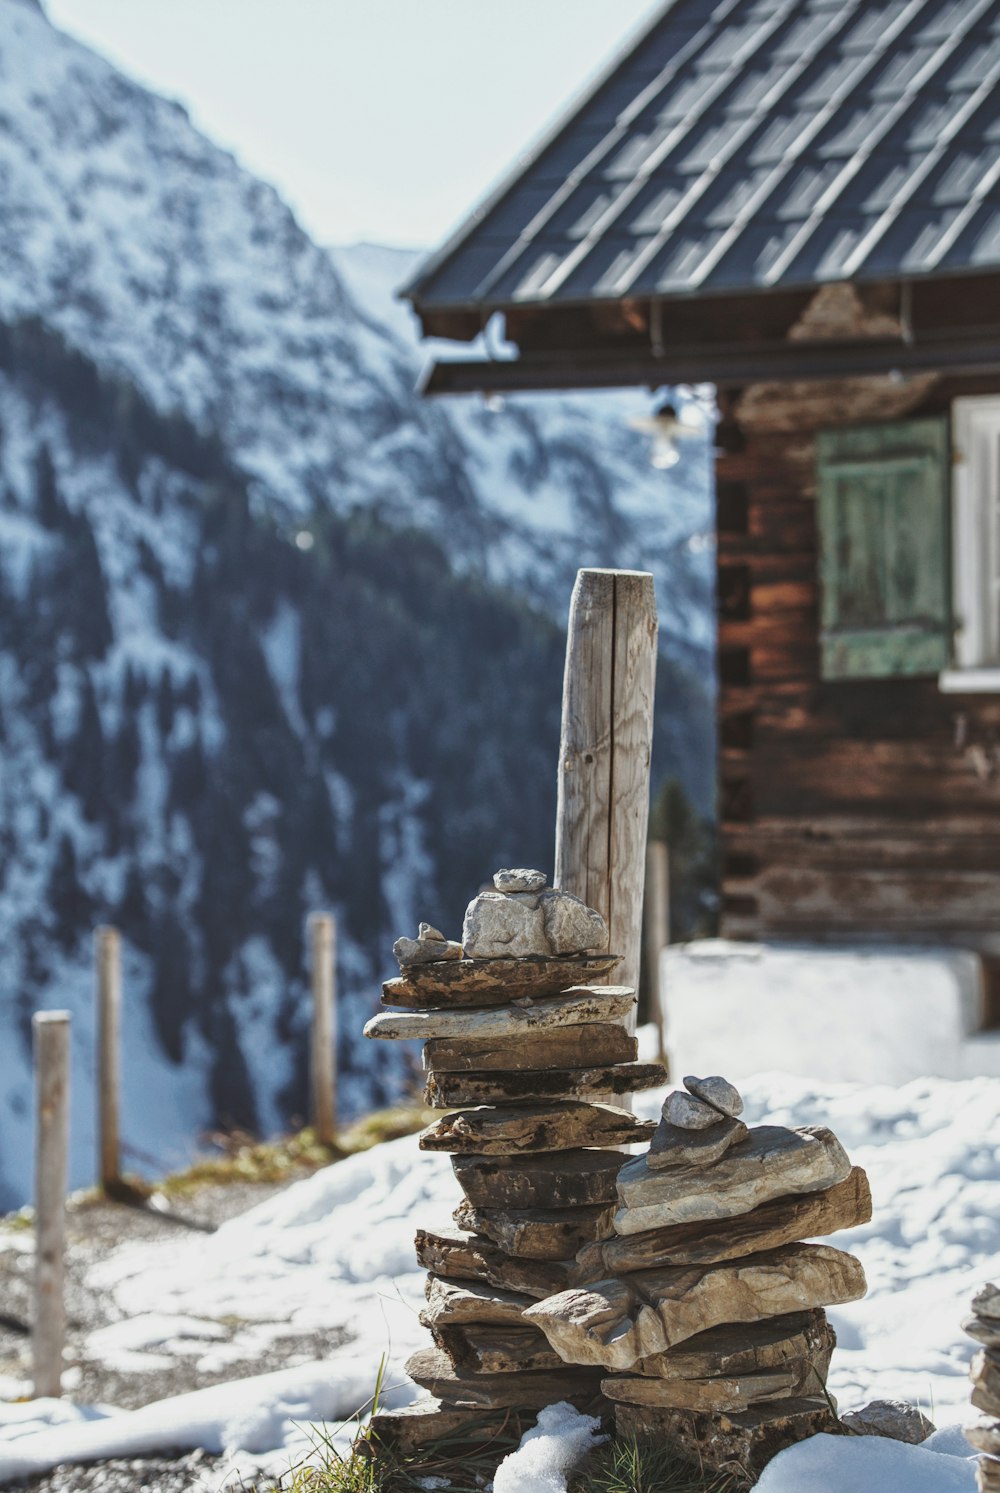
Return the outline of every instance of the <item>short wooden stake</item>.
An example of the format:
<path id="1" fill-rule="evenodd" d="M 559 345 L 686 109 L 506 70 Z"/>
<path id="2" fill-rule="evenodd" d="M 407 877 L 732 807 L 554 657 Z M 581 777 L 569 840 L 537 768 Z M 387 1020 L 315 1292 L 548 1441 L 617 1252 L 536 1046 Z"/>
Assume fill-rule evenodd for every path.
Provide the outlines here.
<path id="1" fill-rule="evenodd" d="M 36 1012 L 32 1021 L 36 1078 L 35 1224 L 36 1236 L 35 1287 L 33 1334 L 33 1380 L 35 1397 L 59 1397 L 61 1385 L 65 1332 L 64 1271 L 66 1224 L 65 1205 L 68 1177 L 70 1040 L 71 1019 L 69 1011 Z"/>
<path id="2" fill-rule="evenodd" d="M 578 573 L 570 607 L 563 697 L 554 884 L 578 896 L 604 914 L 610 928 L 610 948 L 624 957 L 609 977 L 612 983 L 638 987 L 642 933 L 642 916 L 657 645 L 657 621 L 653 576 L 643 572 L 585 569 Z"/>
<path id="3" fill-rule="evenodd" d="M 309 918 L 312 1007 L 311 1064 L 312 1088 L 312 1122 L 318 1141 L 331 1147 L 336 1141 L 336 1009 L 335 955 L 336 929 L 334 916 L 329 913 L 314 913 Z"/>
<path id="4" fill-rule="evenodd" d="M 647 849 L 645 906 L 646 924 L 646 940 L 645 947 L 648 981 L 650 1018 L 657 1030 L 659 1060 L 665 1059 L 665 1002 L 662 984 L 662 953 L 670 938 L 669 905 L 669 853 L 667 843 L 656 840 L 649 842 Z"/>
<path id="5" fill-rule="evenodd" d="M 120 1068 L 121 978 L 121 939 L 117 928 L 108 925 L 97 928 L 95 934 L 95 967 L 97 1011 L 98 1071 L 98 1130 L 100 1187 L 107 1193 L 114 1193 L 121 1185 L 120 1150 Z"/>

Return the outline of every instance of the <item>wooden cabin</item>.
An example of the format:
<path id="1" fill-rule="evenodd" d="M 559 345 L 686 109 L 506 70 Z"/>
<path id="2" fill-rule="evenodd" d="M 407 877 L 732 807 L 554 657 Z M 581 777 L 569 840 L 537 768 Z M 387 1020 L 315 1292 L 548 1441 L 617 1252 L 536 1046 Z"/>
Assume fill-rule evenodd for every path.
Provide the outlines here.
<path id="1" fill-rule="evenodd" d="M 716 437 L 719 792 L 724 936 L 876 939 L 967 946 L 1000 970 L 1000 0 L 672 0 L 405 290 L 428 336 L 471 340 L 497 315 L 518 355 L 510 360 L 438 362 L 424 383 L 430 394 L 714 383 L 720 411 Z"/>

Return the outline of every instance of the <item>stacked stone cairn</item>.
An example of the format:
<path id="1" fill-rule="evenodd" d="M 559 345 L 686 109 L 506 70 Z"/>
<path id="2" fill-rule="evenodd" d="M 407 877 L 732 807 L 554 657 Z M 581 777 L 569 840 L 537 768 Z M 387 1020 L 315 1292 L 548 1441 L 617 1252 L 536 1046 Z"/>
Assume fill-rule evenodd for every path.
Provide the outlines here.
<path id="1" fill-rule="evenodd" d="M 982 1454 L 978 1466 L 978 1486 L 981 1493 L 1000 1493 L 1000 1287 L 991 1283 L 981 1288 L 973 1299 L 971 1315 L 963 1322 L 964 1330 L 981 1346 L 971 1363 L 970 1374 L 973 1383 L 972 1404 L 982 1415 L 965 1432 L 968 1441 Z"/>
<path id="2" fill-rule="evenodd" d="M 749 1485 L 778 1450 L 819 1431 L 836 1428 L 825 1384 L 835 1337 L 822 1308 L 859 1299 L 867 1288 L 861 1265 L 853 1256 L 826 1245 L 800 1242 L 863 1223 L 871 1217 L 871 1197 L 865 1173 L 852 1165 L 836 1138 L 828 1129 L 745 1125 L 740 1093 L 722 1077 L 684 1078 L 685 1089 L 669 1093 L 648 1152 L 624 1163 L 618 1177 L 614 1237 L 585 1244 L 577 1253 L 577 1282 L 526 1311 L 525 1320 L 542 1331 L 563 1362 L 600 1369 L 603 1395 L 614 1403 L 618 1435 L 669 1442 L 694 1462 Z"/>
<path id="3" fill-rule="evenodd" d="M 448 1111 L 420 1137 L 421 1149 L 449 1152 L 464 1198 L 448 1231 L 417 1230 L 416 1257 L 428 1270 L 424 1320 L 435 1345 L 412 1356 L 406 1371 L 430 1395 L 407 1408 L 375 1415 L 372 1427 L 380 1444 L 409 1454 L 447 1437 L 450 1449 L 504 1426 L 530 1424 L 539 1409 L 562 1400 L 586 1407 L 601 1403 L 602 1368 L 592 1363 L 571 1364 L 525 1316 L 528 1309 L 577 1280 L 576 1251 L 611 1236 L 622 1145 L 647 1141 L 655 1127 L 613 1101 L 666 1081 L 660 1065 L 637 1063 L 637 1043 L 624 1024 L 637 1000 L 633 989 L 601 983 L 621 960 L 608 949 L 604 918 L 577 898 L 548 886 L 543 872 L 502 869 L 467 908 L 461 944 L 422 923 L 417 939 L 399 939 L 394 947 L 402 976 L 383 985 L 383 1008 L 364 1029 L 371 1039 L 422 1040 L 428 1105 Z"/>

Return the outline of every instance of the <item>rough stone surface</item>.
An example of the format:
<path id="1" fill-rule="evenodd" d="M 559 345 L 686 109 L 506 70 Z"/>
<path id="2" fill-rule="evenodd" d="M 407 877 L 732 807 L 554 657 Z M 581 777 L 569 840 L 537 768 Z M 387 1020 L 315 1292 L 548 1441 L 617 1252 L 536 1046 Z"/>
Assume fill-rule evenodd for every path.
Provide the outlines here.
<path id="1" fill-rule="evenodd" d="M 639 1043 L 623 1026 L 613 1023 L 592 1023 L 565 1027 L 537 1037 L 531 1042 L 499 1039 L 431 1040 L 425 1047 L 422 1060 L 425 1071 L 444 1072 L 527 1072 L 635 1062 Z"/>
<path id="2" fill-rule="evenodd" d="M 608 974 L 621 959 L 612 953 L 524 959 L 510 959 L 439 961 L 408 966 L 405 975 L 385 982 L 382 987 L 382 1004 L 407 1009 L 425 1010 L 465 1008 L 480 1009 L 505 1005 L 512 1002 L 538 1000 L 558 995 L 572 988 L 584 987 Z"/>
<path id="3" fill-rule="evenodd" d="M 859 1410 L 841 1415 L 841 1423 L 855 1435 L 879 1436 L 915 1445 L 924 1442 L 936 1429 L 935 1424 L 915 1406 L 904 1401 L 893 1399 L 878 1399 L 870 1402 Z"/>
<path id="4" fill-rule="evenodd" d="M 457 1370 L 478 1374 L 513 1373 L 563 1369 L 562 1361 L 550 1346 L 542 1333 L 527 1327 L 464 1325 L 445 1326 L 433 1329 L 434 1340 L 448 1355 Z"/>
<path id="5" fill-rule="evenodd" d="M 424 1096 L 429 1107 L 449 1109 L 468 1104 L 514 1105 L 573 1099 L 600 1101 L 658 1086 L 665 1081 L 665 1070 L 657 1064 L 628 1063 L 576 1069 L 525 1070 L 516 1072 L 452 1073 L 428 1073 Z"/>
<path id="6" fill-rule="evenodd" d="M 978 1290 L 972 1301 L 972 1310 L 975 1315 L 983 1318 L 1000 1321 L 1000 1287 L 992 1283 L 988 1283 Z"/>
<path id="7" fill-rule="evenodd" d="M 468 906 L 463 923 L 462 942 L 468 958 L 517 957 L 529 955 L 547 955 L 554 952 L 547 938 L 542 911 L 533 897 L 526 902 L 498 891 L 480 893 Z"/>
<path id="8" fill-rule="evenodd" d="M 425 964 L 461 960 L 463 956 L 463 948 L 460 943 L 419 938 L 400 937 L 393 943 L 393 953 L 403 970 Z"/>
<path id="9" fill-rule="evenodd" d="M 821 1432 L 836 1433 L 837 1425 L 826 1398 L 810 1397 L 765 1404 L 743 1412 L 702 1415 L 683 1410 L 619 1404 L 614 1411 L 618 1435 L 629 1439 L 663 1441 L 674 1446 L 691 1461 L 709 1471 L 731 1475 L 731 1493 L 748 1488 L 780 1450 Z"/>
<path id="10" fill-rule="evenodd" d="M 442 932 L 426 922 L 420 922 L 418 930 L 418 941 L 422 941 L 447 942 L 446 936 Z"/>
<path id="11" fill-rule="evenodd" d="M 720 1375 L 699 1379 L 666 1379 L 633 1375 L 611 1376 L 602 1380 L 602 1392 L 612 1401 L 686 1409 L 703 1413 L 746 1410 L 753 1405 L 818 1392 L 825 1381 L 825 1369 L 805 1359 L 795 1359 L 778 1368 L 741 1375 Z"/>
<path id="12" fill-rule="evenodd" d="M 865 1292 L 865 1277 L 859 1261 L 829 1246 L 797 1244 L 746 1259 L 712 1266 L 668 1267 L 604 1281 L 562 1292 L 529 1309 L 524 1319 L 542 1329 L 553 1346 L 567 1362 L 601 1364 L 613 1370 L 629 1370 L 641 1359 L 650 1358 L 691 1337 L 723 1323 L 744 1322 L 859 1299 Z"/>
<path id="13" fill-rule="evenodd" d="M 984 1417 L 964 1428 L 964 1434 L 971 1445 L 987 1455 L 1000 1456 L 1000 1423 L 993 1419 Z"/>
<path id="14" fill-rule="evenodd" d="M 525 892 L 539 892 L 547 886 L 547 877 L 545 873 L 531 869 L 517 868 L 515 869 L 501 869 L 494 873 L 493 882 L 496 889 L 504 893 Z"/>
<path id="15" fill-rule="evenodd" d="M 370 1420 L 369 1429 L 381 1447 L 405 1458 L 445 1438 L 449 1440 L 449 1452 L 466 1446 L 470 1451 L 481 1446 L 496 1447 L 501 1455 L 517 1446 L 524 1431 L 534 1424 L 534 1415 L 510 1409 L 488 1412 L 482 1408 L 446 1406 L 434 1397 L 427 1396 L 399 1409 L 378 1411 Z"/>
<path id="16" fill-rule="evenodd" d="M 969 1372 L 973 1382 L 972 1403 L 978 1409 L 989 1415 L 1000 1417 L 1000 1355 L 993 1355 L 990 1351 L 982 1349 L 974 1356 Z"/>
<path id="17" fill-rule="evenodd" d="M 775 1126 L 753 1127 L 748 1140 L 734 1147 L 711 1168 L 652 1169 L 643 1155 L 623 1165 L 618 1182 L 619 1199 L 623 1205 L 616 1217 L 616 1230 L 623 1235 L 681 1223 L 737 1216 L 750 1211 L 776 1196 L 820 1191 L 846 1179 L 852 1169 L 848 1157 L 836 1137 L 827 1129 L 812 1126 L 794 1130 Z"/>
<path id="18" fill-rule="evenodd" d="M 420 1133 L 420 1149 L 486 1156 L 510 1156 L 577 1149 L 583 1147 L 611 1147 L 648 1141 L 654 1127 L 652 1122 L 639 1119 L 631 1112 L 607 1105 L 565 1101 L 561 1103 L 498 1107 L 486 1106 L 452 1111 Z"/>
<path id="19" fill-rule="evenodd" d="M 776 1198 L 741 1216 L 728 1220 L 677 1225 L 584 1246 L 577 1254 L 578 1283 L 657 1267 L 666 1259 L 673 1265 L 700 1264 L 730 1260 L 867 1223 L 872 1217 L 871 1191 L 864 1170 L 855 1166 L 846 1180 L 820 1192 Z"/>
<path id="20" fill-rule="evenodd" d="M 447 1280 L 480 1281 L 502 1289 L 524 1294 L 538 1300 L 565 1289 L 570 1279 L 569 1263 L 511 1257 L 489 1240 L 468 1234 L 460 1229 L 432 1231 L 418 1228 L 415 1238 L 417 1262 L 424 1268 Z"/>
<path id="21" fill-rule="evenodd" d="M 626 1015 L 636 1003 L 635 991 L 627 987 L 575 987 L 556 997 L 535 1003 L 501 1005 L 489 1010 L 413 1010 L 381 1012 L 369 1020 L 364 1029 L 364 1036 L 385 1040 L 423 1040 L 440 1037 L 514 1037 L 590 1021 L 604 1022 Z"/>
<path id="22" fill-rule="evenodd" d="M 700 1379 L 718 1375 L 746 1375 L 779 1368 L 795 1360 L 806 1359 L 820 1367 L 824 1374 L 837 1339 L 822 1308 L 807 1311 L 765 1318 L 755 1322 L 721 1325 L 687 1339 L 678 1346 L 662 1354 L 639 1360 L 631 1372 L 666 1379 Z"/>
<path id="23" fill-rule="evenodd" d="M 690 1075 L 683 1078 L 684 1085 L 690 1093 L 712 1106 L 728 1117 L 737 1118 L 742 1114 L 744 1106 L 742 1097 L 736 1087 L 722 1077 L 717 1075 L 701 1078 Z"/>
<path id="24" fill-rule="evenodd" d="M 600 951 L 607 948 L 609 937 L 607 924 L 601 914 L 570 893 L 558 890 L 550 890 L 542 893 L 539 899 L 545 932 L 550 952 L 556 955 L 587 951 Z"/>
<path id="25" fill-rule="evenodd" d="M 749 1134 L 748 1127 L 740 1120 L 732 1118 L 725 1119 L 708 1129 L 697 1131 L 684 1130 L 661 1118 L 654 1133 L 646 1159 L 650 1170 L 660 1170 L 678 1166 L 710 1166 L 722 1158 L 733 1145 L 745 1141 Z"/>
<path id="26" fill-rule="evenodd" d="M 522 1313 L 536 1299 L 526 1293 L 509 1291 L 480 1282 L 455 1282 L 430 1273 L 425 1286 L 426 1307 L 421 1314 L 421 1321 L 428 1327 L 467 1323 L 513 1326 L 522 1326 Z"/>
<path id="27" fill-rule="evenodd" d="M 563 1400 L 576 1404 L 588 1403 L 599 1394 L 600 1374 L 563 1365 L 561 1370 L 520 1374 L 477 1374 L 456 1369 L 444 1352 L 437 1348 L 420 1350 L 407 1361 L 405 1369 L 414 1382 L 448 1404 L 501 1408 L 508 1406 L 519 1409 L 538 1408 Z"/>
<path id="28" fill-rule="evenodd" d="M 500 956 L 565 955 L 607 949 L 608 929 L 603 917 L 572 894 L 553 889 L 537 892 L 525 887 L 516 891 L 489 891 L 481 893 L 469 903 L 464 919 L 462 941 L 468 958 L 475 960 Z"/>
<path id="29" fill-rule="evenodd" d="M 1000 1321 L 976 1316 L 969 1316 L 962 1322 L 963 1330 L 970 1336 L 987 1348 L 1000 1350 Z"/>
<path id="30" fill-rule="evenodd" d="M 614 1150 L 566 1150 L 554 1155 L 512 1157 L 452 1156 L 452 1165 L 464 1193 L 473 1206 L 497 1209 L 545 1209 L 606 1204 L 614 1200 L 616 1176 L 623 1157 Z"/>
<path id="31" fill-rule="evenodd" d="M 676 1090 L 668 1094 L 663 1106 L 662 1117 L 667 1123 L 676 1128 L 692 1132 L 701 1131 L 720 1124 L 723 1118 L 716 1108 L 681 1090 Z"/>
<path id="32" fill-rule="evenodd" d="M 613 1232 L 614 1206 L 522 1211 L 479 1209 L 464 1200 L 452 1215 L 457 1226 L 472 1233 L 484 1235 L 508 1254 L 528 1259 L 570 1261 L 583 1246 L 610 1237 Z"/>

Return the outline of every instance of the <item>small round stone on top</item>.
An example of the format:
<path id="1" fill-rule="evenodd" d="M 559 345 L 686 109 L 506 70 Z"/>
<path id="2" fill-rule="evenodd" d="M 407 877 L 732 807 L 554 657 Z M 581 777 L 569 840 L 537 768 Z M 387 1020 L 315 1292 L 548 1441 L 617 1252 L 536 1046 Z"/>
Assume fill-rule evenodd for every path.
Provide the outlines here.
<path id="1" fill-rule="evenodd" d="M 682 1090 L 675 1090 L 668 1094 L 663 1106 L 662 1115 L 667 1123 L 679 1129 L 689 1131 L 697 1131 L 706 1129 L 722 1122 L 723 1116 L 712 1106 Z"/>
<path id="2" fill-rule="evenodd" d="M 493 880 L 496 890 L 507 893 L 538 892 L 547 886 L 546 874 L 537 870 L 522 868 L 500 869 L 494 875 Z"/>
<path id="3" fill-rule="evenodd" d="M 703 1078 L 692 1076 L 685 1076 L 683 1081 L 686 1089 L 692 1094 L 704 1102 L 714 1107 L 720 1114 L 734 1118 L 740 1116 L 744 1108 L 743 1099 L 735 1086 L 720 1076 L 714 1075 Z"/>

